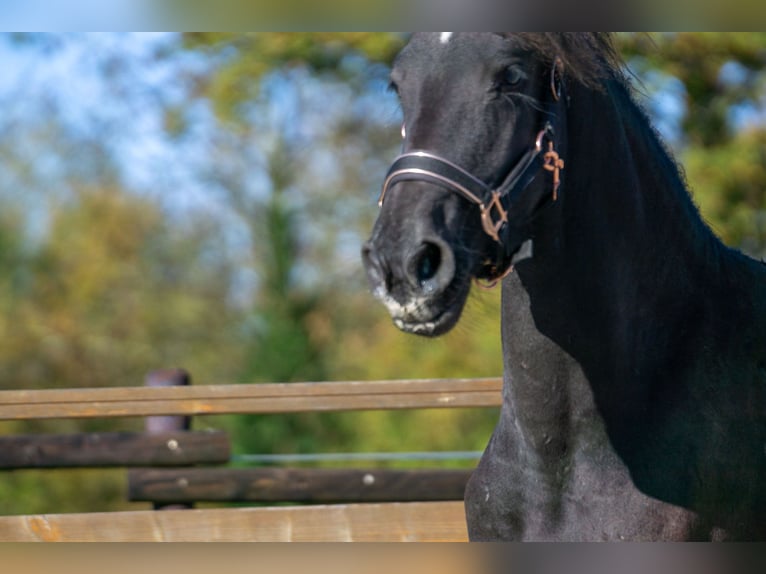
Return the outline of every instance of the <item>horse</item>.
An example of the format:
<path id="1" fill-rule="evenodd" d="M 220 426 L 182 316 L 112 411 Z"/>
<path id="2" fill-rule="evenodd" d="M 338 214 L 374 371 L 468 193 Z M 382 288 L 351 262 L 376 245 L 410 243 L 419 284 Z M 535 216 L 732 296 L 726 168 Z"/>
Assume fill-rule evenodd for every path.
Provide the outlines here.
<path id="1" fill-rule="evenodd" d="M 465 491 L 466 520 L 471 541 L 766 540 L 766 266 L 723 244 L 704 222 L 690 194 L 680 168 L 638 102 L 634 85 L 609 33 L 417 33 L 410 38 L 393 63 L 390 78 L 403 110 L 402 152 L 385 176 L 377 220 L 361 253 L 373 295 L 387 307 L 394 324 L 403 331 L 433 338 L 447 332 L 457 323 L 473 282 L 502 283 L 501 330 L 503 356 L 503 402 L 497 424 Z"/>

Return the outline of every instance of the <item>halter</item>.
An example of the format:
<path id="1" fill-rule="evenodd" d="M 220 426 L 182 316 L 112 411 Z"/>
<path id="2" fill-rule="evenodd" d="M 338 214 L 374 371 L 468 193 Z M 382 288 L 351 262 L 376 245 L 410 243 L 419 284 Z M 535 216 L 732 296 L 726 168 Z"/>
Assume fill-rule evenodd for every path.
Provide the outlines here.
<path id="1" fill-rule="evenodd" d="M 536 138 L 534 144 L 511 169 L 499 187 L 493 188 L 463 168 L 448 160 L 426 150 L 417 150 L 400 155 L 395 159 L 386 176 L 378 203 L 382 207 L 387 191 L 401 181 L 425 181 L 456 193 L 479 207 L 482 227 L 486 234 L 502 247 L 498 262 L 493 267 L 495 280 L 499 280 L 512 269 L 512 262 L 504 274 L 497 273 L 513 255 L 508 244 L 508 213 L 515 200 L 531 183 L 541 169 L 552 172 L 553 178 L 552 200 L 557 201 L 560 182 L 559 171 L 564 168 L 564 161 L 555 150 L 554 129 L 550 122 L 546 121 Z M 553 102 L 546 102 L 546 111 L 552 112 L 552 105 L 561 99 L 562 86 L 558 70 L 561 64 L 557 57 L 551 71 L 551 91 Z"/>
<path id="2" fill-rule="evenodd" d="M 508 206 L 530 184 L 541 168 L 554 172 L 553 196 L 556 200 L 559 183 L 558 173 L 565 165 L 554 148 L 552 125 L 546 122 L 545 127 L 538 133 L 534 147 L 527 151 L 511 170 L 502 184 L 494 189 L 459 166 L 441 157 L 426 151 L 418 150 L 401 155 L 395 159 L 387 174 L 379 201 L 382 206 L 387 190 L 400 181 L 424 181 L 438 185 L 458 194 L 479 207 L 483 229 L 495 242 L 502 243 L 501 234 L 505 225 L 508 221 Z M 548 151 L 543 152 L 546 141 L 548 145 Z"/>

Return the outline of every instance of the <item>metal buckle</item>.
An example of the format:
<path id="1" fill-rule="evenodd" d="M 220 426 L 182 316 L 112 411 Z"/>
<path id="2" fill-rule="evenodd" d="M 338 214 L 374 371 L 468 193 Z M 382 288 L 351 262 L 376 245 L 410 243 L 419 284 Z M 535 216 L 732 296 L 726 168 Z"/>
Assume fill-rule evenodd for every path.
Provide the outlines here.
<path id="1" fill-rule="evenodd" d="M 544 152 L 542 168 L 552 173 L 553 177 L 553 190 L 552 197 L 555 202 L 558 197 L 558 189 L 560 185 L 560 171 L 564 169 L 565 165 L 564 159 L 560 157 L 554 146 L 553 135 L 553 129 L 550 124 L 546 124 L 545 128 L 538 133 L 535 145 L 538 153 L 543 152 L 543 143 L 547 140 L 548 146 L 548 150 Z"/>
<path id="2" fill-rule="evenodd" d="M 484 231 L 493 239 L 498 243 L 502 243 L 499 236 L 499 232 L 503 225 L 508 222 L 508 215 L 502 204 L 500 197 L 500 193 L 496 191 L 492 191 L 492 197 L 488 205 L 481 205 L 481 218 Z M 493 217 L 493 213 L 497 213 L 498 217 L 497 222 Z"/>
<path id="3" fill-rule="evenodd" d="M 549 140 L 549 150 L 543 155 L 544 162 L 542 168 L 553 173 L 553 193 L 552 195 L 553 201 L 557 201 L 558 189 L 560 185 L 560 171 L 565 168 L 565 163 L 554 148 L 553 142 Z"/>

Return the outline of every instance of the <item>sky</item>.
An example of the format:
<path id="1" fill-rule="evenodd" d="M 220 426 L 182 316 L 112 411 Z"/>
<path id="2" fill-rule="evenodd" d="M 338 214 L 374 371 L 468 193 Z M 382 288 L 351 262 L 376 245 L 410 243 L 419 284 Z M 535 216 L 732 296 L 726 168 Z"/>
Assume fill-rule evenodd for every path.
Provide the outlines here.
<path id="1" fill-rule="evenodd" d="M 23 117 L 40 113 L 42 100 L 51 100 L 68 127 L 84 136 L 102 137 L 106 134 L 124 172 L 126 186 L 139 190 L 158 189 L 158 178 L 170 179 L 165 187 L 171 190 L 185 189 L 174 201 L 205 201 L 184 165 L 192 165 L 203 144 L 208 143 L 214 118 L 204 102 L 195 102 L 185 109 L 192 119 L 186 137 L 170 141 L 164 125 L 163 106 L 187 103 L 185 88 L 178 82 L 183 73 L 201 70 L 207 64 L 190 53 L 167 60 L 155 57 L 156 51 L 173 44 L 177 37 L 174 33 L 76 34 L 59 36 L 43 35 L 43 48 L 38 42 L 26 47 L 13 42 L 8 35 L 0 36 L 0 101 L 8 103 L 10 115 Z M 279 129 L 284 135 L 292 133 L 309 141 L 325 130 L 352 106 L 383 109 L 379 120 L 398 127 L 400 121 L 393 95 L 386 91 L 384 83 L 376 87 L 368 97 L 357 100 L 352 92 L 339 86 L 332 87 L 332 105 L 328 105 L 328 87 L 309 77 L 284 80 L 275 77 L 267 83 L 264 90 L 270 102 L 263 119 L 264 107 L 258 108 L 259 120 L 267 129 Z M 295 84 L 301 85 L 303 94 L 298 95 L 295 90 Z M 44 42 L 51 42 L 56 48 L 45 49 Z"/>
<path id="2" fill-rule="evenodd" d="M 28 31 L 44 29 L 48 31 L 102 30 L 125 31 L 144 29 L 152 29 L 152 24 L 157 24 L 158 12 L 151 1 L 143 0 L 64 0 L 51 2 L 50 0 L 0 0 L 0 8 L 3 14 L 3 28 L 7 31 Z"/>
<path id="3" fill-rule="evenodd" d="M 41 102 L 50 100 L 66 127 L 84 138 L 110 136 L 104 140 L 118 160 L 127 187 L 137 190 L 184 189 L 185 193 L 174 195 L 175 206 L 185 201 L 204 201 L 204 197 L 179 161 L 179 152 L 195 153 L 184 149 L 182 141 L 170 143 L 164 130 L 160 104 L 179 102 L 183 95 L 173 82 L 177 71 L 169 64 L 164 64 L 153 56 L 155 51 L 173 40 L 173 34 L 142 33 L 106 34 L 65 34 L 60 41 L 51 36 L 42 37 L 55 43 L 55 48 L 47 49 L 38 45 L 14 45 L 6 35 L 0 41 L 0 101 L 6 102 L 8 115 L 21 118 L 41 113 Z M 195 127 L 202 130 L 205 120 L 200 113 Z M 120 66 L 115 74 L 104 73 L 110 65 Z M 165 184 L 157 184 L 162 179 L 167 180 Z"/>

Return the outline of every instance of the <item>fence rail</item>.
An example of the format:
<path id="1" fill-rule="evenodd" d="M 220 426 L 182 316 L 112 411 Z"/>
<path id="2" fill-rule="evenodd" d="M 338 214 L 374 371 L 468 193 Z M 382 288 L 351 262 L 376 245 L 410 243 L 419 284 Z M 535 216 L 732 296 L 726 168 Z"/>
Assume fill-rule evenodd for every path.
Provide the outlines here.
<path id="1" fill-rule="evenodd" d="M 0 541 L 465 541 L 467 537 L 462 495 L 470 470 L 291 469 L 287 468 L 248 469 L 219 466 L 232 460 L 226 433 L 189 431 L 189 416 L 229 414 L 254 414 L 501 406 L 501 378 L 412 380 L 193 386 L 184 370 L 152 372 L 145 387 L 18 391 L 0 391 L 0 420 L 83 418 L 146 417 L 146 433 L 96 433 L 0 437 L 0 469 L 118 466 L 128 470 L 128 500 L 152 501 L 157 509 L 202 502 L 303 502 L 323 504 L 308 506 L 279 506 L 32 515 L 0 517 Z"/>
<path id="2" fill-rule="evenodd" d="M 79 433 L 64 435 L 25 435 L 0 437 L 0 469 L 103 467 L 176 466 L 207 464 L 223 464 L 230 460 L 230 444 L 226 433 L 219 431 L 175 431 L 162 433 L 116 432 Z"/>
<path id="3" fill-rule="evenodd" d="M 459 542 L 467 540 L 463 503 L 458 502 L 424 502 L 253 508 L 148 511 L 18 516 L 0 517 L 0 540 L 7 542 L 141 542 L 164 541 L 191 542 L 244 542 L 248 541 L 271 542 L 407 542 Z"/>
<path id="4" fill-rule="evenodd" d="M 389 502 L 461 500 L 471 471 L 463 469 L 426 469 L 404 470 L 374 469 L 282 468 L 225 469 L 215 468 L 186 468 L 178 469 L 152 468 L 148 469 L 130 469 L 128 476 L 128 499 L 132 501 L 147 501 L 166 504 L 198 502 L 299 502 L 322 503 L 357 502 L 363 500 L 369 502 Z"/>
<path id="5" fill-rule="evenodd" d="M 499 377 L 480 379 L 428 379 L 360 382 L 281 383 L 168 387 L 125 387 L 115 388 L 0 391 L 0 420 L 67 418 L 134 417 L 169 415 L 255 414 L 359 410 L 374 410 L 500 406 L 502 381 Z"/>

